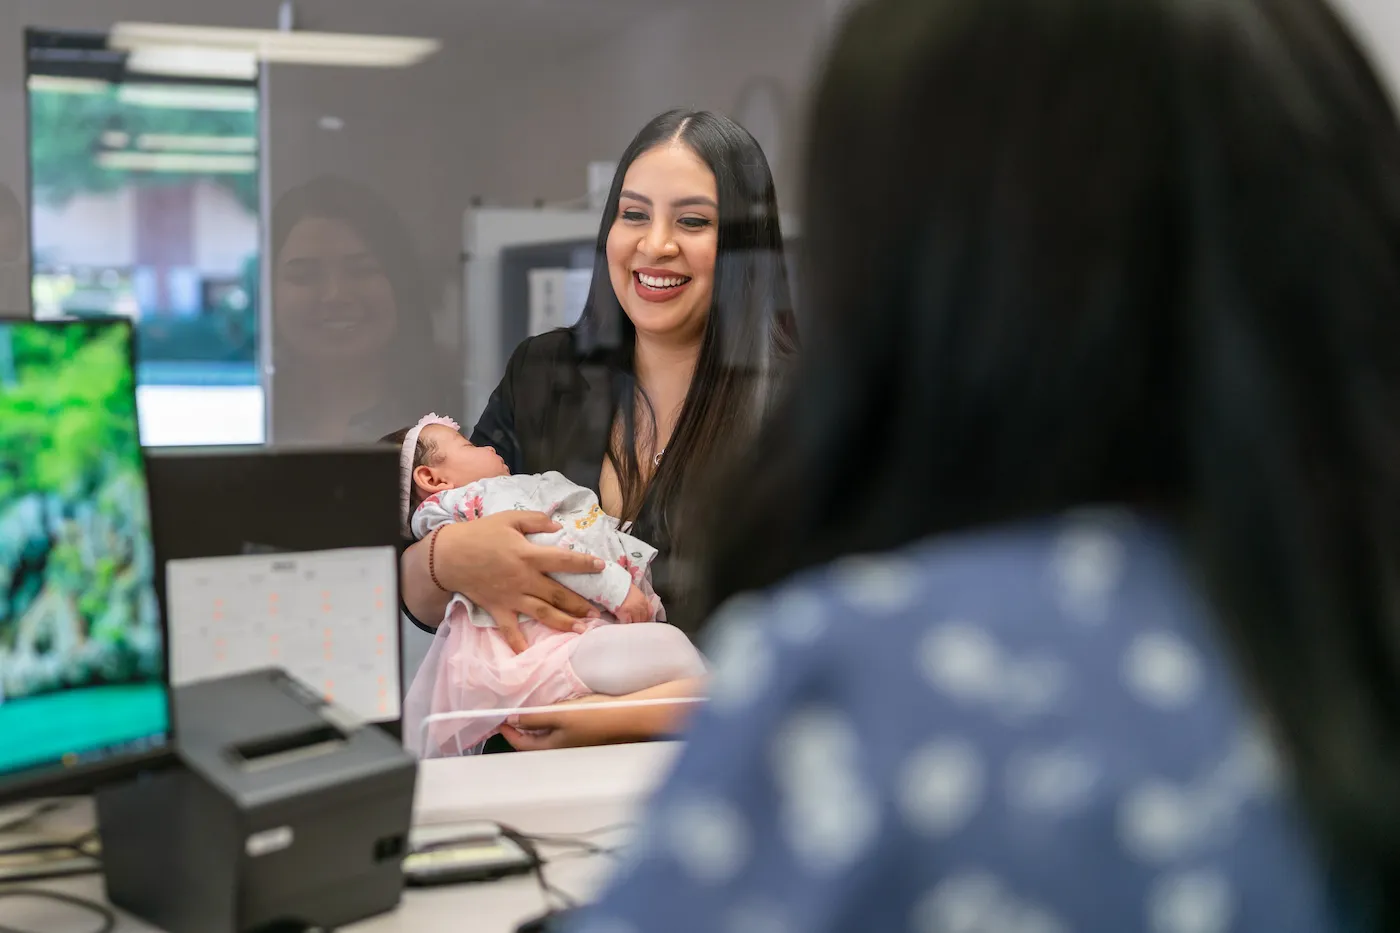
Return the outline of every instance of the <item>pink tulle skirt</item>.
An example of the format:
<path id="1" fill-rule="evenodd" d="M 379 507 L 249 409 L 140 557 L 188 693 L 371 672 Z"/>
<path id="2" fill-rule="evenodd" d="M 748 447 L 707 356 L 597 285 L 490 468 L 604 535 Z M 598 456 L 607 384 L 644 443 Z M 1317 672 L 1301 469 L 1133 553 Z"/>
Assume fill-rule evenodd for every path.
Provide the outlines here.
<path id="1" fill-rule="evenodd" d="M 591 693 L 575 674 L 570 659 L 579 633 L 557 631 L 533 619 L 521 620 L 521 631 L 529 645 L 523 653 L 515 654 L 497 629 L 472 625 L 466 603 L 455 598 L 404 700 L 404 742 L 411 751 L 423 758 L 468 754 L 500 728 L 505 715 L 449 719 L 424 726 L 426 717 L 439 713 L 546 706 Z M 609 623 L 594 619 L 589 628 Z"/>

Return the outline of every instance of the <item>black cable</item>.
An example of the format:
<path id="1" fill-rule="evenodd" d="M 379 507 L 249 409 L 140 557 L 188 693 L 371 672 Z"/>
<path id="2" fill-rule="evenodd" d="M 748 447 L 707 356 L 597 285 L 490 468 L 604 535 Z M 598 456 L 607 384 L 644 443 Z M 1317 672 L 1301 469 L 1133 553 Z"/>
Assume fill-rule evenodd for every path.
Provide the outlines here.
<path id="1" fill-rule="evenodd" d="M 564 909 L 574 908 L 578 904 L 571 896 L 549 883 L 545 876 L 544 869 L 546 861 L 539 853 L 537 846 L 531 837 L 503 824 L 497 824 L 502 834 L 522 848 L 530 859 L 547 910 L 552 911 L 557 909 L 551 898 L 562 902 Z"/>
<path id="2" fill-rule="evenodd" d="M 9 870 L 0 875 L 0 884 L 9 884 L 21 882 L 34 882 L 100 872 L 101 866 L 100 852 L 91 847 L 99 841 L 97 829 L 93 829 L 67 840 L 37 842 L 0 849 L 0 860 L 26 855 L 41 856 L 52 854 L 67 853 L 74 857 L 90 859 L 92 864 L 80 867 L 69 865 L 63 868 L 47 867 L 50 860 L 36 857 L 32 870 Z"/>
<path id="3" fill-rule="evenodd" d="M 527 834 L 534 839 L 585 839 L 596 836 L 633 828 L 638 824 L 634 820 L 619 823 L 611 824 L 589 830 L 571 833 Z"/>
<path id="4" fill-rule="evenodd" d="M 92 834 L 85 834 L 71 840 L 49 841 L 30 843 L 0 850 L 0 858 L 5 858 L 21 855 L 41 854 L 53 852 L 69 852 L 73 854 L 86 857 L 97 858 L 97 854 L 86 847 L 93 841 Z"/>
<path id="5" fill-rule="evenodd" d="M 63 893 L 37 889 L 0 889 L 0 898 L 14 898 L 19 897 L 57 901 L 95 914 L 102 924 L 90 933 L 111 933 L 116 927 L 117 919 L 114 913 L 102 904 Z M 28 931 L 0 925 L 0 933 L 37 933 L 37 931 Z"/>
<path id="6" fill-rule="evenodd" d="M 0 824 L 0 834 L 11 832 L 24 827 L 36 821 L 41 817 L 61 809 L 66 802 L 61 799 L 50 799 L 39 804 L 28 811 Z"/>
<path id="7" fill-rule="evenodd" d="M 533 842 L 538 846 L 546 846 L 565 850 L 565 854 L 576 857 L 581 856 L 599 856 L 613 858 L 620 857 L 620 849 L 602 846 L 582 840 L 572 840 L 531 837 Z M 550 860 L 558 860 L 562 855 L 556 855 Z"/>
<path id="8" fill-rule="evenodd" d="M 599 855 L 616 858 L 620 856 L 622 846 L 603 846 L 590 841 L 588 837 L 593 837 L 627 829 L 635 826 L 634 821 L 609 825 L 591 830 L 575 833 L 545 834 L 522 834 L 537 845 L 578 848 L 591 855 Z"/>
<path id="9" fill-rule="evenodd" d="M 609 854 L 616 851 L 620 846 L 604 846 L 586 839 L 563 836 L 557 836 L 535 835 L 531 834 L 529 838 L 538 845 L 575 848 L 583 849 L 598 854 Z"/>
<path id="10" fill-rule="evenodd" d="M 30 871 L 7 871 L 0 879 L 0 885 L 5 885 L 19 883 L 32 883 L 99 873 L 102 869 L 101 863 L 93 863 L 80 867 L 72 866 L 62 869 L 42 869 L 37 867 Z"/>

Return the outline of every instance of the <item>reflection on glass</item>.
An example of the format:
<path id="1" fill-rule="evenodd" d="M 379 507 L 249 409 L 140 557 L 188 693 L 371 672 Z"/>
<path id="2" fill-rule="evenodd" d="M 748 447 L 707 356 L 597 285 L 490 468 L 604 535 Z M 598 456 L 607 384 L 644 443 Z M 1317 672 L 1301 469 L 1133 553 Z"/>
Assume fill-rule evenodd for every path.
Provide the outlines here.
<path id="1" fill-rule="evenodd" d="M 30 32 L 28 81 L 33 251 L 32 301 L 36 318 L 51 319 L 116 315 L 133 321 L 137 328 L 142 441 L 147 444 L 260 443 L 264 438 L 263 394 L 258 354 L 259 137 L 257 88 L 254 82 L 178 82 L 128 75 L 122 60 L 106 49 L 104 38 Z"/>
<path id="2" fill-rule="evenodd" d="M 28 267 L 25 255 L 26 235 L 23 209 L 14 191 L 0 183 L 0 318 L 29 316 L 28 278 Z"/>
<path id="3" fill-rule="evenodd" d="M 325 176 L 290 191 L 279 199 L 273 211 L 272 256 L 274 390 L 272 433 L 277 444 L 299 444 L 373 440 L 451 399 L 440 377 L 432 328 L 424 297 L 424 282 L 406 230 L 396 213 L 368 188 L 344 179 Z"/>

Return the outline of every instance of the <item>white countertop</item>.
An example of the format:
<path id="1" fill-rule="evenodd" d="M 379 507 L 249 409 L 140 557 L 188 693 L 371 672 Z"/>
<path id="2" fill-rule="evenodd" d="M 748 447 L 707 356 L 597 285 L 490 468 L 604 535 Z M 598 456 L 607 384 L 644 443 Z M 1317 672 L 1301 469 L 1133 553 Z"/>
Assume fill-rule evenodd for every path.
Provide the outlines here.
<path id="1" fill-rule="evenodd" d="M 676 742 L 639 744 L 436 760 L 421 763 L 415 800 L 415 825 L 482 819 L 503 823 L 527 834 L 574 834 L 613 829 L 589 840 L 606 847 L 622 841 L 639 805 L 665 775 L 678 749 Z M 535 877 L 520 876 L 493 882 L 407 890 L 398 910 L 345 928 L 345 933 L 421 933 L 432 930 L 513 933 L 517 925 L 547 909 Z M 0 925 L 46 933 L 87 933 L 98 926 L 94 915 L 47 901 L 0 898 Z M 607 873 L 609 858 L 563 853 L 544 870 L 550 883 L 577 900 L 590 897 Z M 95 900 L 103 900 L 102 878 L 95 875 L 45 883 L 40 887 Z M 63 823 L 79 832 L 92 821 L 91 807 L 75 807 L 61 815 Z M 160 933 L 153 928 L 119 912 L 119 933 Z M 6 837 L 6 846 L 25 841 Z"/>

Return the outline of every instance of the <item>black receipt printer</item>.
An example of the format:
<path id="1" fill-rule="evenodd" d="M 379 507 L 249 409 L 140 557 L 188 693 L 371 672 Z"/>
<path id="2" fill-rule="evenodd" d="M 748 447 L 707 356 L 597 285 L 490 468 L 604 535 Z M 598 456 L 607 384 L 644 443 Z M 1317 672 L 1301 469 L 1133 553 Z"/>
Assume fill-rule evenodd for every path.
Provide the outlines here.
<path id="1" fill-rule="evenodd" d="M 177 765 L 98 792 L 97 805 L 106 885 L 110 902 L 171 933 L 252 933 L 265 930 L 335 928 L 395 908 L 400 899 L 416 776 L 416 762 L 382 730 L 359 722 L 279 670 L 265 670 L 182 686 L 173 691 Z"/>

